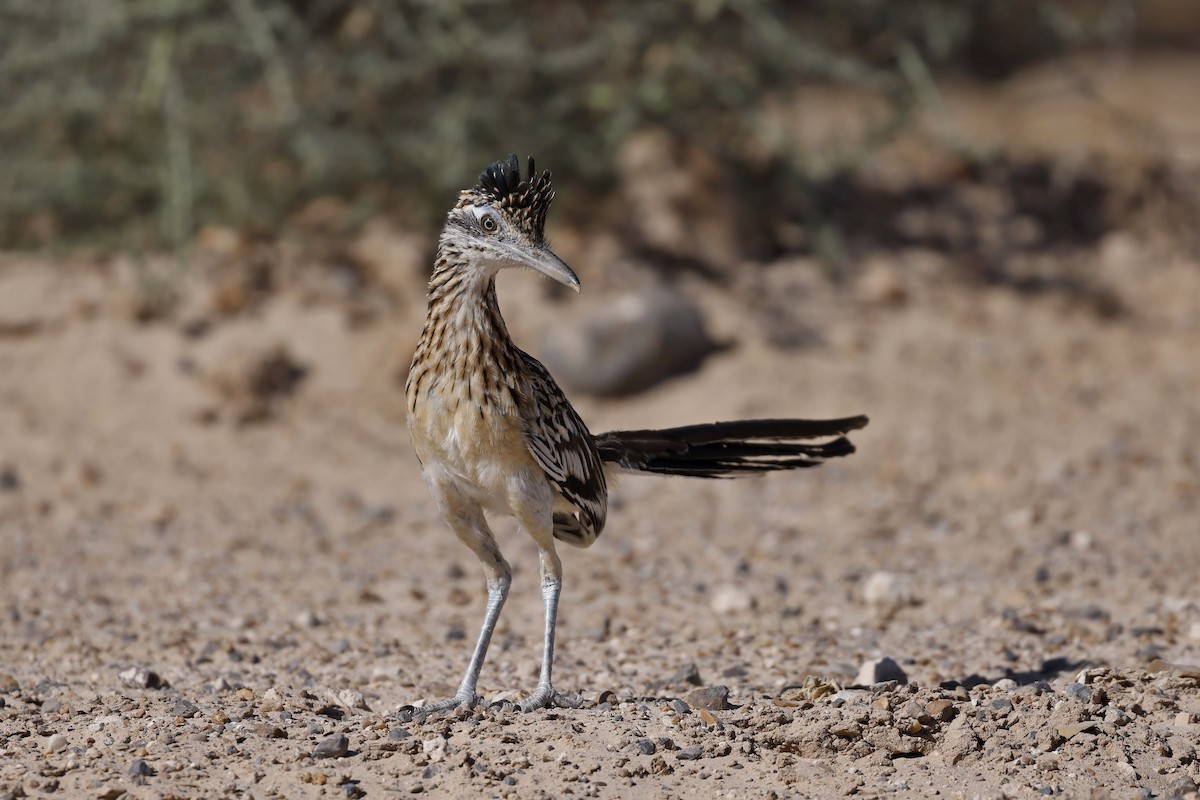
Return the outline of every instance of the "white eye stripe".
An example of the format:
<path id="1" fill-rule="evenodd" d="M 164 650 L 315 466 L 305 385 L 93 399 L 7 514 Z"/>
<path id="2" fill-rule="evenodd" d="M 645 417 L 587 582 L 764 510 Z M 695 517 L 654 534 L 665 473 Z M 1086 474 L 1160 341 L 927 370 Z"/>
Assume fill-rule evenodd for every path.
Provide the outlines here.
<path id="1" fill-rule="evenodd" d="M 473 214 L 477 222 L 483 230 L 490 233 L 498 230 L 500 226 L 498 217 L 494 210 L 489 207 L 483 207 L 471 205 L 464 208 Z"/>

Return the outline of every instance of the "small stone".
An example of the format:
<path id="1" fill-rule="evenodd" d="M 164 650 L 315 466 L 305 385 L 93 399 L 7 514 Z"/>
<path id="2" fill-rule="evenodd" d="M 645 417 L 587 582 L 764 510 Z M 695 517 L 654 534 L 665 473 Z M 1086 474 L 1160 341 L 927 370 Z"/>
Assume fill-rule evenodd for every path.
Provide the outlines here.
<path id="1" fill-rule="evenodd" d="M 151 777 L 156 775 L 156 771 L 142 758 L 137 758 L 132 761 L 128 770 L 128 774 L 132 777 L 136 778 L 143 777 Z"/>
<path id="2" fill-rule="evenodd" d="M 328 736 L 316 745 L 312 753 L 312 758 L 316 759 L 331 758 L 338 758 L 346 755 L 349 749 L 349 739 L 345 734 L 337 733 Z"/>
<path id="3" fill-rule="evenodd" d="M 68 746 L 68 740 L 63 734 L 56 733 L 49 736 L 45 744 L 45 752 L 50 753 L 58 752 L 64 749 Z"/>
<path id="4" fill-rule="evenodd" d="M 154 671 L 138 667 L 133 667 L 119 673 L 118 676 L 123 683 L 133 688 L 143 688 L 154 689 L 165 688 L 169 685 Z"/>
<path id="5" fill-rule="evenodd" d="M 727 614 L 748 611 L 754 608 L 755 603 L 753 595 L 745 589 L 735 585 L 726 584 L 716 588 L 709 605 L 716 614 Z"/>
<path id="6" fill-rule="evenodd" d="M 1092 729 L 1096 726 L 1096 721 L 1086 721 L 1077 723 L 1059 726 L 1057 729 L 1058 734 L 1064 739 L 1068 740 L 1076 735 Z"/>
<path id="7" fill-rule="evenodd" d="M 642 739 L 632 743 L 632 749 L 637 753 L 641 755 L 654 755 L 657 751 L 657 747 L 654 742 L 648 739 Z"/>
<path id="8" fill-rule="evenodd" d="M 4 673 L 0 673 L 0 693 L 11 694 L 19 690 L 19 684 L 12 675 Z"/>
<path id="9" fill-rule="evenodd" d="M 362 693 L 358 691 L 349 689 L 345 689 L 338 692 L 334 697 L 339 705 L 351 711 L 358 710 L 363 710 L 370 711 L 368 706 Z"/>
<path id="10" fill-rule="evenodd" d="M 407 738 L 411 735 L 409 731 L 402 727 L 397 727 L 389 730 L 388 737 L 390 741 L 400 741 Z"/>
<path id="11" fill-rule="evenodd" d="M 703 750 L 701 746 L 690 746 L 692 747 L 683 748 L 678 751 L 675 757 L 679 760 L 697 760 L 703 757 Z"/>
<path id="12" fill-rule="evenodd" d="M 687 703 L 694 708 L 714 710 L 727 710 L 731 707 L 728 701 L 729 693 L 729 688 L 723 684 L 714 686 L 697 689 L 689 693 L 686 697 Z"/>
<path id="13" fill-rule="evenodd" d="M 1175 715 L 1173 725 L 1176 727 L 1186 727 L 1192 724 L 1195 720 L 1195 715 L 1188 712 L 1180 712 Z"/>
<path id="14" fill-rule="evenodd" d="M 840 720 L 829 728 L 830 735 L 845 739 L 857 739 L 862 737 L 862 726 L 853 720 Z"/>
<path id="15" fill-rule="evenodd" d="M 1000 716 L 1006 716 L 1013 711 L 1013 703 L 1006 698 L 997 698 L 990 703 L 990 708 Z"/>
<path id="16" fill-rule="evenodd" d="M 1115 707 L 1110 707 L 1105 709 L 1104 722 L 1117 726 L 1123 726 L 1129 723 L 1131 720 L 1130 716 L 1120 709 Z"/>
<path id="17" fill-rule="evenodd" d="M 199 712 L 199 708 L 195 703 L 180 697 L 175 703 L 171 712 L 176 716 L 191 717 Z"/>
<path id="18" fill-rule="evenodd" d="M 855 684 L 861 686 L 868 686 L 889 681 L 896 681 L 901 684 L 908 684 L 908 678 L 906 674 L 893 658 L 885 656 L 881 658 L 869 660 L 862 664 L 855 680 Z"/>
<path id="19" fill-rule="evenodd" d="M 1063 692 L 1066 696 L 1078 702 L 1085 704 L 1090 704 L 1094 703 L 1095 687 L 1078 682 L 1073 682 L 1068 684 L 1064 687 Z"/>
<path id="20" fill-rule="evenodd" d="M 950 721 L 956 715 L 957 711 L 952 700 L 945 699 L 940 699 L 929 702 L 926 707 L 928 713 L 933 719 L 944 722 Z"/>
<path id="21" fill-rule="evenodd" d="M 276 687 L 270 687 L 263 694 L 259 707 L 259 712 L 277 712 L 283 710 L 283 696 Z"/>
<path id="22" fill-rule="evenodd" d="M 438 762 L 445 758 L 449 749 L 448 741 L 445 737 L 441 735 L 422 741 L 422 750 L 432 763 Z"/>
<path id="23" fill-rule="evenodd" d="M 259 723 L 254 726 L 254 732 L 258 735 L 270 739 L 287 739 L 287 733 L 280 727 L 266 723 Z"/>

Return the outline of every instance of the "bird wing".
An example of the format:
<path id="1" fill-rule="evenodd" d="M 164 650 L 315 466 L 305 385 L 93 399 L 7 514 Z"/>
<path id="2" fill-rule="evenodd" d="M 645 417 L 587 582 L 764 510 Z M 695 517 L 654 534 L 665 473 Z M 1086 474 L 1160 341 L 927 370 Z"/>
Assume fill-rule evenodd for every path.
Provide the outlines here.
<path id="1" fill-rule="evenodd" d="M 531 454 L 560 494 L 576 510 L 574 514 L 554 513 L 555 536 L 569 543 L 589 546 L 604 527 L 607 507 L 607 489 L 602 462 L 594 444 L 591 433 L 549 373 L 540 362 L 522 351 L 520 355 L 529 378 L 526 390 L 521 393 L 522 416 L 526 422 L 526 444 Z"/>

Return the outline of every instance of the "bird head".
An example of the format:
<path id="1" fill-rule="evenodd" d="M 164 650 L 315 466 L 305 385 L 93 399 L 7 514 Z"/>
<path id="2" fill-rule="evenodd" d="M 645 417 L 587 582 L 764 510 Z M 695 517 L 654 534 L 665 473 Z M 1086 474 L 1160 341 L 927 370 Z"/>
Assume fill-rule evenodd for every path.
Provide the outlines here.
<path id="1" fill-rule="evenodd" d="M 528 158 L 527 176 L 522 179 L 518 158 L 514 153 L 506 160 L 496 161 L 485 169 L 475 187 L 461 192 L 457 204 L 449 213 L 443 236 L 443 243 L 452 244 L 472 262 L 479 264 L 491 274 L 508 267 L 527 267 L 579 291 L 580 281 L 571 268 L 555 255 L 545 242 L 544 227 L 549 207 L 554 195 L 549 171 L 536 175 L 533 157 Z"/>

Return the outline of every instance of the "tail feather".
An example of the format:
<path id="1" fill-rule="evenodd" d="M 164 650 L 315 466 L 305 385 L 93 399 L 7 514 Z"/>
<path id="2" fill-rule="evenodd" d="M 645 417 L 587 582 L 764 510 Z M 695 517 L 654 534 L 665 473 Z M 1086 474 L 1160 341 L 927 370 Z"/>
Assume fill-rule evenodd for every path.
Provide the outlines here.
<path id="1" fill-rule="evenodd" d="M 735 477 L 765 472 L 813 467 L 827 459 L 852 454 L 856 448 L 843 434 L 867 426 L 866 416 L 829 420 L 751 420 L 695 425 L 661 430 L 617 431 L 598 435 L 595 442 L 602 460 L 632 471 L 671 475 L 714 478 Z M 808 440 L 836 437 L 829 441 L 814 443 Z"/>

